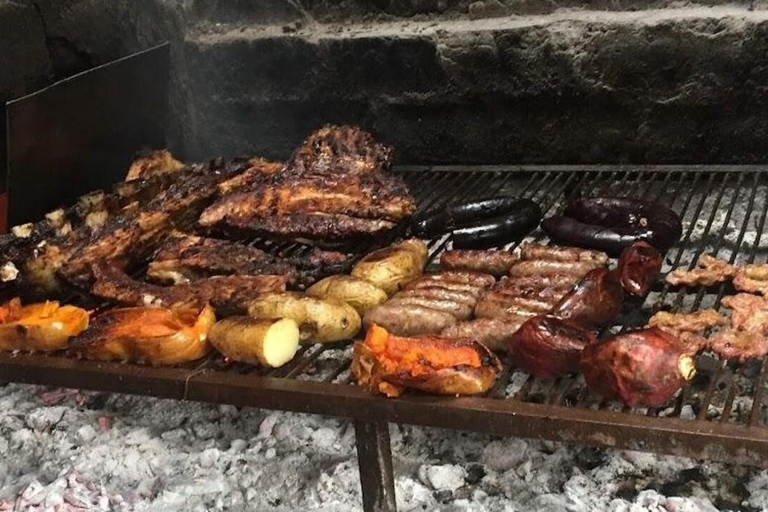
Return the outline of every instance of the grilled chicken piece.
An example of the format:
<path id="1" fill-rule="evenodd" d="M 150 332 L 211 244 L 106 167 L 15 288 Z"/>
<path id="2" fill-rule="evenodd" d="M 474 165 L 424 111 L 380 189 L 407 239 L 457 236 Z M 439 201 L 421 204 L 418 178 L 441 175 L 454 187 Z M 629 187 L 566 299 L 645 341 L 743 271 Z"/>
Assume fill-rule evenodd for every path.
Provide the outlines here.
<path id="1" fill-rule="evenodd" d="M 165 173 L 172 173 L 180 170 L 184 168 L 184 164 L 174 158 L 168 149 L 156 150 L 143 152 L 138 155 L 129 168 L 125 181 L 129 181 L 137 179 Z"/>
<path id="2" fill-rule="evenodd" d="M 331 241 L 340 241 L 375 235 L 392 229 L 397 222 L 412 215 L 415 210 L 415 203 L 401 179 L 387 174 L 391 164 L 390 149 L 374 141 L 370 134 L 356 128 L 329 126 L 316 131 L 294 153 L 283 169 L 248 190 L 227 195 L 206 209 L 199 218 L 201 226 L 233 229 L 254 234 L 293 238 L 320 239 Z"/>
<path id="3" fill-rule="evenodd" d="M 259 249 L 228 241 L 181 234 L 177 234 L 167 240 L 148 267 L 147 276 L 157 282 L 176 284 L 183 284 L 203 278 L 218 275 L 258 275 L 262 274 L 283 275 L 292 283 L 297 277 L 297 269 L 286 261 L 281 261 Z"/>
<path id="4" fill-rule="evenodd" d="M 736 290 L 753 293 L 758 293 L 764 296 L 768 296 L 768 264 L 755 265 L 751 264 L 737 268 L 733 280 L 733 284 Z"/>
<path id="5" fill-rule="evenodd" d="M 687 354 L 694 355 L 709 347 L 710 343 L 703 335 L 705 330 L 718 326 L 727 325 L 727 319 L 712 309 L 707 309 L 688 313 L 672 313 L 661 311 L 652 316 L 649 320 L 647 326 L 660 329 L 672 335 L 685 345 Z"/>
<path id="6" fill-rule="evenodd" d="M 728 263 L 713 256 L 709 255 L 702 255 L 697 262 L 697 268 L 690 270 L 685 270 L 679 269 L 669 273 L 666 278 L 666 281 L 673 286 L 693 286 L 698 285 L 711 286 L 718 283 L 724 282 L 732 278 L 736 272 L 736 268 Z"/>
<path id="7" fill-rule="evenodd" d="M 727 296 L 723 298 L 722 303 L 725 307 L 732 309 L 731 322 L 734 329 L 742 331 L 746 331 L 758 333 L 764 335 L 768 335 L 768 298 L 744 293 L 741 293 L 733 296 Z"/>
<path id="8" fill-rule="evenodd" d="M 710 349 L 724 359 L 734 359 L 742 362 L 752 358 L 761 358 L 768 354 L 768 338 L 760 333 L 748 331 L 741 331 L 733 328 L 729 328 L 721 331 L 712 336 L 709 341 Z"/>
<path id="9" fill-rule="evenodd" d="M 150 284 L 135 280 L 114 266 L 102 264 L 94 266 L 93 271 L 96 280 L 91 290 L 95 296 L 124 305 L 133 306 L 151 306 L 201 308 L 210 303 L 218 313 L 231 314 L 241 314 L 247 311 L 249 303 L 264 293 L 286 291 L 286 277 L 278 275 L 238 276 L 220 276 L 201 279 L 192 283 L 166 287 Z"/>

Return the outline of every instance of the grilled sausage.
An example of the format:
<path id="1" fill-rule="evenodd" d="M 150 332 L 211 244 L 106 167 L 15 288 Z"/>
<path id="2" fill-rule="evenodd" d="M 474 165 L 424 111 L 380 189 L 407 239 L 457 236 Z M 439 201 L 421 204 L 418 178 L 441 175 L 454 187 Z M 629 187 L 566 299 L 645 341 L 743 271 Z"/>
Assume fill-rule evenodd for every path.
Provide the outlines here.
<path id="1" fill-rule="evenodd" d="M 442 254 L 440 261 L 440 267 L 444 270 L 466 270 L 480 272 L 498 276 L 505 275 L 511 267 L 519 258 L 516 254 L 508 251 L 476 250 L 450 250 Z"/>
<path id="2" fill-rule="evenodd" d="M 635 199 L 623 198 L 604 198 L 580 199 L 568 205 L 561 216 L 550 217 L 542 222 L 542 228 L 551 238 L 559 243 L 602 250 L 617 256 L 626 247 L 639 240 L 643 240 L 665 253 L 672 245 L 678 241 L 682 233 L 682 223 L 676 213 L 663 205 Z"/>
<path id="3" fill-rule="evenodd" d="M 509 341 L 524 322 L 525 318 L 521 317 L 517 320 L 509 319 L 487 318 L 477 318 L 469 321 L 459 322 L 443 330 L 440 336 L 451 338 L 470 338 L 478 341 L 490 349 L 497 352 L 503 352 L 507 350 Z"/>
<path id="4" fill-rule="evenodd" d="M 522 199 L 513 212 L 474 225 L 460 228 L 453 231 L 452 238 L 454 247 L 463 249 L 478 248 L 485 248 L 499 246 L 519 240 L 536 228 L 540 223 L 542 216 L 542 212 L 539 206 L 531 200 Z"/>
<path id="5" fill-rule="evenodd" d="M 654 247 L 643 241 L 639 241 L 623 250 L 618 262 L 617 272 L 623 289 L 628 295 L 643 297 L 647 294 L 662 267 L 663 257 Z"/>
<path id="6" fill-rule="evenodd" d="M 443 300 L 449 300 L 462 303 L 474 307 L 477 302 L 477 296 L 471 293 L 447 289 L 436 285 L 428 287 L 405 290 L 397 293 L 393 298 L 404 297 L 422 297 L 430 299 Z"/>
<path id="7" fill-rule="evenodd" d="M 431 299 L 423 297 L 411 297 L 402 296 L 398 297 L 394 297 L 385 303 L 388 305 L 406 305 L 404 306 L 415 305 L 449 313 L 459 320 L 466 320 L 472 315 L 473 307 L 463 303 L 448 300 Z"/>
<path id="8" fill-rule="evenodd" d="M 521 247 L 521 260 L 538 260 L 561 261 L 565 262 L 588 261 L 600 264 L 607 264 L 608 260 L 608 255 L 604 252 L 578 248 L 579 247 L 568 247 L 548 245 L 533 243 L 524 243 Z"/>
<path id="9" fill-rule="evenodd" d="M 441 281 L 419 279 L 404 286 L 404 290 L 410 290 L 424 288 L 440 287 L 449 290 L 465 292 L 469 293 L 478 298 L 485 288 L 476 285 Z"/>
<path id="10" fill-rule="evenodd" d="M 515 289 L 554 290 L 568 290 L 580 282 L 581 277 L 577 275 L 554 274 L 545 276 L 532 276 L 510 277 L 500 281 L 493 289 L 502 289 L 506 288 Z"/>
<path id="11" fill-rule="evenodd" d="M 419 234 L 431 237 L 440 235 L 461 227 L 486 222 L 490 219 L 526 210 L 538 209 L 538 205 L 531 200 L 514 197 L 493 197 L 450 206 L 417 222 L 414 230 Z"/>
<path id="12" fill-rule="evenodd" d="M 536 314 L 547 313 L 559 302 L 551 300 L 547 301 L 539 299 L 535 294 L 506 294 L 500 291 L 490 291 L 483 296 L 478 302 L 475 310 L 482 310 L 484 305 L 489 302 L 498 304 L 503 307 L 510 308 L 515 308 L 519 310 Z M 478 313 L 477 316 L 486 316 Z"/>
<path id="13" fill-rule="evenodd" d="M 449 313 L 421 306 L 411 305 L 390 305 L 386 303 L 375 307 L 366 313 L 363 321 L 366 328 L 376 324 L 386 329 L 391 333 L 402 336 L 409 336 L 423 334 L 436 334 L 457 322 L 456 318 Z"/>
<path id="14" fill-rule="evenodd" d="M 469 284 L 485 288 L 489 288 L 495 284 L 496 280 L 492 275 L 478 272 L 462 270 L 452 270 L 450 271 L 445 271 L 435 274 L 426 274 L 421 276 L 419 280 L 456 283 Z"/>
<path id="15" fill-rule="evenodd" d="M 552 315 L 564 320 L 589 328 L 600 327 L 606 325 L 617 316 L 621 310 L 623 299 L 623 291 L 616 274 L 605 268 L 593 269 L 572 291 L 570 291 L 552 311 Z"/>
<path id="16" fill-rule="evenodd" d="M 600 266 L 599 263 L 587 261 L 570 262 L 541 260 L 535 260 L 531 261 L 521 261 L 517 263 L 510 269 L 510 277 L 529 276 L 534 276 L 538 277 L 559 274 L 565 275 L 584 276 L 591 270 Z"/>
<path id="17" fill-rule="evenodd" d="M 486 298 L 480 300 L 475 308 L 475 316 L 479 318 L 490 318 L 505 319 L 511 321 L 523 321 L 529 317 L 536 316 L 539 312 L 534 312 L 519 304 L 513 304 L 506 301 L 502 301 Z"/>

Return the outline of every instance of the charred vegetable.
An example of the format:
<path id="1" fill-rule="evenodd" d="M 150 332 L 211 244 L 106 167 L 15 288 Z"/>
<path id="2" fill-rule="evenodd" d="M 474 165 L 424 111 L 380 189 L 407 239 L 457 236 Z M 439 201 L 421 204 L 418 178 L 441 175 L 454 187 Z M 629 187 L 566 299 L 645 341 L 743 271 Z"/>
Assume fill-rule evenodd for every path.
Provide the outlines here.
<path id="1" fill-rule="evenodd" d="M 388 296 L 385 291 L 370 282 L 344 275 L 336 275 L 325 278 L 311 286 L 306 292 L 308 296 L 322 299 L 331 298 L 343 301 L 350 305 L 362 316 L 365 312 L 378 305 L 386 301 Z"/>
<path id="2" fill-rule="evenodd" d="M 77 335 L 87 328 L 89 321 L 89 315 L 85 310 L 72 306 L 61 306 L 55 301 L 23 306 L 18 298 L 0 306 L 0 350 L 9 351 L 19 350 L 28 351 L 55 351 L 67 348 L 70 338 Z"/>
<path id="3" fill-rule="evenodd" d="M 252 318 L 265 320 L 287 318 L 294 320 L 299 326 L 302 342 L 309 342 L 326 343 L 349 339 L 359 331 L 361 326 L 361 319 L 353 307 L 344 302 L 330 298 L 321 300 L 296 293 L 272 293 L 264 295 L 250 304 L 248 312 Z"/>
<path id="4" fill-rule="evenodd" d="M 410 338 L 393 336 L 381 327 L 373 325 L 368 331 L 364 341 L 355 344 L 352 368 L 353 374 L 359 383 L 375 393 L 381 393 L 391 397 L 400 395 L 405 388 L 413 388 L 432 393 L 452 395 L 469 395 L 483 393 L 489 389 L 501 368 L 498 358 L 482 344 L 470 339 L 450 339 L 432 336 L 423 336 Z"/>
<path id="5" fill-rule="evenodd" d="M 587 384 L 591 390 L 610 399 L 618 399 L 630 406 L 660 406 L 669 401 L 681 387 L 695 375 L 695 368 L 693 358 L 686 353 L 685 346 L 670 334 L 655 328 L 648 328 L 612 337 L 606 341 L 586 346 L 582 352 L 580 366 Z"/>
<path id="6" fill-rule="evenodd" d="M 127 361 L 159 365 L 171 365 L 195 360 L 204 356 L 209 351 L 208 334 L 216 319 L 212 309 L 207 306 L 200 311 L 193 310 L 175 311 L 164 308 L 129 308 L 110 310 L 96 317 L 88 330 L 72 340 L 71 347 L 76 354 L 87 359 Z"/>
<path id="7" fill-rule="evenodd" d="M 398 291 L 402 285 L 413 280 L 422 273 L 427 257 L 427 248 L 425 243 L 417 240 L 406 240 L 406 241 L 372 252 L 360 260 L 351 271 L 352 277 L 370 282 L 383 290 L 389 295 Z"/>
<path id="8" fill-rule="evenodd" d="M 587 328 L 593 328 L 605 326 L 620 313 L 623 301 L 623 291 L 618 279 L 614 273 L 605 268 L 597 268 L 589 272 L 577 286 L 561 299 L 551 312 L 553 316 Z"/>
<path id="9" fill-rule="evenodd" d="M 512 354 L 514 362 L 533 375 L 549 377 L 562 375 L 572 372 L 578 371 L 581 352 L 585 346 L 596 343 L 596 338 L 588 331 L 580 327 L 551 316 L 542 315 L 533 318 L 525 322 L 513 336 L 509 344 L 508 351 Z"/>
<path id="10" fill-rule="evenodd" d="M 580 199 L 568 205 L 561 216 L 550 217 L 542 222 L 542 228 L 555 241 L 562 244 L 599 249 L 615 256 L 619 255 L 623 249 L 637 241 L 644 240 L 663 253 L 678 241 L 682 233 L 682 224 L 676 213 L 662 205 L 637 199 L 600 197 L 602 198 Z"/>
<path id="11" fill-rule="evenodd" d="M 298 350 L 300 337 L 299 329 L 297 323 L 290 319 L 268 320 L 258 320 L 248 317 L 232 317 L 217 322 L 210 331 L 210 341 L 214 348 L 227 357 L 233 360 L 254 364 L 260 364 L 267 367 L 280 367 L 292 359 Z"/>
<path id="12" fill-rule="evenodd" d="M 662 266 L 663 257 L 654 247 L 643 241 L 638 241 L 623 250 L 619 259 L 617 270 L 620 283 L 625 293 L 638 297 L 644 297 L 650 290 Z"/>

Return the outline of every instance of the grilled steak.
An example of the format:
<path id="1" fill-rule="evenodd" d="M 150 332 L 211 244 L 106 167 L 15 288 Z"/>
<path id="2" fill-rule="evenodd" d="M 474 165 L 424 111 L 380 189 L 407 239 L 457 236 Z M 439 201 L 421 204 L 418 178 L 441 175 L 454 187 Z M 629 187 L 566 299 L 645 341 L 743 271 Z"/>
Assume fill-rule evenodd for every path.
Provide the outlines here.
<path id="1" fill-rule="evenodd" d="M 294 282 L 297 276 L 297 269 L 286 261 L 282 261 L 259 249 L 228 241 L 181 234 L 177 234 L 167 240 L 148 267 L 147 276 L 156 281 L 164 283 L 181 284 L 216 275 L 258 275 L 262 274 L 285 275 L 289 282 Z"/>
<path id="2" fill-rule="evenodd" d="M 95 282 L 91 290 L 95 296 L 124 305 L 134 306 L 201 307 L 211 303 L 218 313 L 233 314 L 247 311 L 248 304 L 263 293 L 285 291 L 286 283 L 285 276 L 268 275 L 252 276 L 220 276 L 201 279 L 193 283 L 164 287 L 135 280 L 113 265 L 101 264 L 93 268 Z"/>
<path id="3" fill-rule="evenodd" d="M 389 148 L 377 143 L 370 134 L 356 128 L 329 126 L 316 131 L 296 150 L 283 169 L 247 190 L 227 195 L 206 209 L 198 219 L 202 226 L 229 229 L 261 235 L 318 240 L 341 241 L 378 234 L 392 229 L 397 222 L 412 215 L 415 210 L 415 204 L 401 179 L 387 174 L 392 162 Z"/>

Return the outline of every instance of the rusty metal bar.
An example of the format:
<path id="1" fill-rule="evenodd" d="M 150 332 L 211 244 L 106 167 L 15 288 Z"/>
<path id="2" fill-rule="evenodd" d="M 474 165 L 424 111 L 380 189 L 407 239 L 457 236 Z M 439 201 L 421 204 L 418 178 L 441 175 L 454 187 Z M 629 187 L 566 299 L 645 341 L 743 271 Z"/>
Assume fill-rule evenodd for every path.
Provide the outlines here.
<path id="1" fill-rule="evenodd" d="M 356 420 L 354 424 L 360 476 L 363 500 L 363 511 L 368 512 L 397 512 L 388 423 Z"/>

